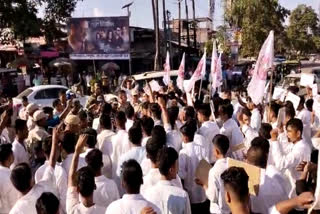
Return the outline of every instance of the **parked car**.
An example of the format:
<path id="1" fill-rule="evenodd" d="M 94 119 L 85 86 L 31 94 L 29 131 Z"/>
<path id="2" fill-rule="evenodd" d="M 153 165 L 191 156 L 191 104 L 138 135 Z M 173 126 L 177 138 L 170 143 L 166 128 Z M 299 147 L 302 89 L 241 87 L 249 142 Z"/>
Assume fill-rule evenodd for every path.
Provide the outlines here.
<path id="1" fill-rule="evenodd" d="M 35 103 L 42 107 L 43 107 L 47 106 L 52 107 L 52 105 L 53 101 L 59 98 L 59 92 L 62 91 L 67 92 L 65 91 L 70 90 L 67 87 L 59 85 L 43 85 L 39 86 L 36 86 L 28 88 L 19 94 L 17 97 L 13 98 L 13 104 L 16 105 L 21 105 L 22 101 L 22 97 L 25 96 L 27 97 L 29 102 L 31 103 Z M 76 95 L 76 100 L 77 98 L 79 100 L 81 105 L 84 107 L 88 98 L 87 96 L 81 96 L 77 94 Z"/>

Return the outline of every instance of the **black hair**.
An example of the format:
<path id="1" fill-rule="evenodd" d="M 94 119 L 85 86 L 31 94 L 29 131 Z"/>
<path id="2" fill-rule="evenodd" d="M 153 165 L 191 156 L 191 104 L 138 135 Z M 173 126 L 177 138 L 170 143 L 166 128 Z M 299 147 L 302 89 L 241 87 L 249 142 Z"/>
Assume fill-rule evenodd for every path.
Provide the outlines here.
<path id="1" fill-rule="evenodd" d="M 49 192 L 43 192 L 36 202 L 36 208 L 37 214 L 55 214 L 59 211 L 59 207 L 60 203 L 59 200 L 53 193 Z"/>
<path id="2" fill-rule="evenodd" d="M 48 106 L 42 108 L 42 109 L 45 114 L 52 114 L 53 112 L 53 108 L 51 107 L 46 107 Z"/>
<path id="3" fill-rule="evenodd" d="M 64 90 L 60 90 L 59 92 L 59 96 L 64 95 L 66 95 L 66 92 Z"/>
<path id="4" fill-rule="evenodd" d="M 259 136 L 259 137 L 254 138 L 251 142 L 251 146 L 257 146 L 261 148 L 262 148 L 263 151 L 267 154 L 268 154 L 270 149 L 270 145 L 268 140 L 264 138 Z"/>
<path id="5" fill-rule="evenodd" d="M 148 102 L 143 102 L 141 105 L 142 109 L 149 109 L 150 105 L 150 103 Z"/>
<path id="6" fill-rule="evenodd" d="M 77 138 L 76 134 L 70 132 L 66 132 L 64 135 L 63 139 L 61 143 L 62 147 L 66 152 L 68 154 L 74 153 L 76 144 L 77 142 Z"/>
<path id="7" fill-rule="evenodd" d="M 164 126 L 156 125 L 158 126 L 154 126 L 153 130 L 152 128 L 151 136 L 153 140 L 153 142 L 157 143 L 158 144 L 163 146 L 166 145 L 166 132 L 163 127 Z"/>
<path id="8" fill-rule="evenodd" d="M 310 111 L 312 112 L 313 110 L 313 103 L 314 103 L 313 99 L 310 99 L 306 101 L 306 108 Z"/>
<path id="9" fill-rule="evenodd" d="M 111 119 L 109 115 L 102 114 L 100 117 L 99 122 L 100 122 L 100 126 L 106 129 L 110 130 L 112 128 L 112 124 Z"/>
<path id="10" fill-rule="evenodd" d="M 16 118 L 15 125 L 15 129 L 16 133 L 19 131 L 23 131 L 27 126 L 27 122 L 25 120 L 17 119 Z"/>
<path id="11" fill-rule="evenodd" d="M 208 118 L 211 116 L 211 109 L 210 104 L 202 104 L 198 106 L 198 112 Z"/>
<path id="12" fill-rule="evenodd" d="M 217 150 L 218 148 L 220 152 L 224 155 L 226 155 L 229 149 L 229 140 L 225 135 L 219 134 L 215 136 L 212 141 L 215 147 L 217 147 Z"/>
<path id="13" fill-rule="evenodd" d="M 181 134 L 182 134 L 187 137 L 188 137 L 189 142 L 190 141 L 193 141 L 194 140 L 194 136 L 196 131 L 194 128 L 194 125 L 191 123 L 185 123 L 180 129 Z"/>
<path id="14" fill-rule="evenodd" d="M 118 95 L 122 94 L 126 94 L 126 91 L 124 90 L 120 90 L 118 94 Z"/>
<path id="15" fill-rule="evenodd" d="M 61 101 L 59 99 L 55 99 L 52 104 L 52 105 L 55 109 Z"/>
<path id="16" fill-rule="evenodd" d="M 102 152 L 98 149 L 94 149 L 88 153 L 85 158 L 85 160 L 89 167 L 96 173 L 103 167 L 103 156 Z"/>
<path id="17" fill-rule="evenodd" d="M 152 138 L 149 138 L 146 145 L 146 149 L 147 157 L 154 163 L 158 162 L 157 161 L 158 152 L 162 147 L 163 149 L 163 145 L 159 145 L 159 144 L 154 142 Z"/>
<path id="18" fill-rule="evenodd" d="M 92 169 L 90 167 L 86 166 L 87 167 L 83 167 L 77 171 L 77 181 L 78 181 L 77 185 L 79 189 L 80 194 L 84 197 L 88 197 L 92 195 L 96 186 L 95 185 L 94 173 Z"/>
<path id="19" fill-rule="evenodd" d="M 81 110 L 78 114 L 79 119 L 82 121 L 88 118 L 88 117 L 87 113 L 83 110 Z"/>
<path id="20" fill-rule="evenodd" d="M 122 168 L 121 175 L 122 180 L 125 184 L 127 188 L 127 191 L 131 193 L 139 193 L 140 191 L 140 187 L 143 183 L 143 175 L 141 167 L 137 161 L 132 159 L 130 159 L 122 164 Z"/>
<path id="21" fill-rule="evenodd" d="M 125 109 L 125 113 L 127 118 L 129 119 L 133 117 L 135 112 L 134 109 L 131 104 L 127 103 L 129 104 L 126 104 Z"/>
<path id="22" fill-rule="evenodd" d="M 190 120 L 191 119 L 195 119 L 195 111 L 193 107 L 191 106 L 187 106 L 185 107 L 184 108 L 186 121 Z"/>
<path id="23" fill-rule="evenodd" d="M 97 131 L 92 128 L 87 128 L 83 131 L 83 135 L 84 134 L 88 135 L 88 138 L 86 143 L 88 146 L 88 148 L 95 148 L 95 147 L 97 143 Z"/>
<path id="24" fill-rule="evenodd" d="M 295 118 L 295 114 L 296 114 L 295 110 L 293 106 L 288 106 L 290 105 L 286 106 L 285 107 L 285 116 L 291 118 L 291 119 Z"/>
<path id="25" fill-rule="evenodd" d="M 0 163 L 4 163 L 5 161 L 9 159 L 10 155 L 14 154 L 13 153 L 12 148 L 12 144 L 0 144 Z"/>
<path id="26" fill-rule="evenodd" d="M 273 101 L 272 101 L 270 105 L 270 111 L 274 112 L 276 118 L 277 116 L 278 118 L 279 108 L 280 110 L 280 105 Z"/>
<path id="27" fill-rule="evenodd" d="M 289 126 L 296 130 L 296 131 L 300 131 L 300 132 L 302 136 L 303 130 L 303 124 L 301 120 L 296 118 L 292 118 L 294 119 L 289 120 L 286 125 L 286 128 L 290 127 Z"/>
<path id="28" fill-rule="evenodd" d="M 116 115 L 116 122 L 117 120 L 119 124 L 123 126 L 125 126 L 126 120 L 127 120 L 126 117 L 125 113 L 123 111 L 119 111 Z"/>
<path id="29" fill-rule="evenodd" d="M 162 175 L 167 176 L 169 173 L 170 168 L 172 168 L 178 159 L 178 155 L 177 151 L 173 148 L 169 147 L 164 147 L 158 151 L 158 166 L 159 170 Z"/>
<path id="30" fill-rule="evenodd" d="M 224 182 L 224 186 L 230 189 L 236 196 L 239 201 L 243 202 L 247 202 L 249 194 L 248 182 L 249 178 L 246 172 L 243 168 L 237 167 L 230 167 L 230 168 L 226 170 L 221 174 L 221 178 Z"/>
<path id="31" fill-rule="evenodd" d="M 170 121 L 171 128 L 174 129 L 175 123 L 178 118 L 179 112 L 179 107 L 175 106 L 173 106 L 167 109 L 169 121 Z"/>
<path id="32" fill-rule="evenodd" d="M 30 188 L 32 178 L 32 174 L 30 166 L 26 163 L 21 163 L 17 165 L 16 165 L 12 171 L 11 172 L 10 179 L 13 185 L 16 189 L 22 193 L 23 193 L 29 190 Z"/>
<path id="33" fill-rule="evenodd" d="M 150 136 L 152 132 L 152 130 L 154 126 L 154 122 L 152 118 L 151 117 L 143 116 L 141 119 L 141 126 L 144 131 L 148 137 L 149 136 Z"/>
<path id="34" fill-rule="evenodd" d="M 156 118 L 157 119 L 161 119 L 161 114 L 162 112 L 160 107 L 159 104 L 155 103 L 152 103 L 150 106 L 150 110 L 152 114 L 152 116 Z"/>
<path id="35" fill-rule="evenodd" d="M 268 123 L 262 123 L 260 128 L 259 131 L 259 136 L 263 138 L 268 140 L 271 139 L 271 135 L 270 133 L 272 130 L 272 126 Z"/>
<path id="36" fill-rule="evenodd" d="M 221 109 L 222 113 L 227 115 L 229 117 L 227 118 L 232 118 L 233 112 L 234 110 L 232 104 L 227 102 L 224 100 L 223 104 L 219 106 Z"/>
<path id="37" fill-rule="evenodd" d="M 132 144 L 137 145 L 141 145 L 141 142 L 143 137 L 141 127 L 136 125 L 135 127 L 135 125 L 131 127 L 128 132 L 129 139 Z"/>
<path id="38" fill-rule="evenodd" d="M 103 103 L 101 110 L 101 115 L 110 115 L 112 110 L 112 105 L 108 103 Z"/>
<path id="39" fill-rule="evenodd" d="M 251 164 L 258 167 L 262 168 L 266 168 L 267 164 L 268 157 L 268 153 L 266 152 L 265 145 L 261 144 L 253 143 L 252 144 L 248 151 L 247 152 L 247 161 Z"/>
<path id="40" fill-rule="evenodd" d="M 248 116 L 246 117 L 251 117 L 252 115 L 252 114 L 248 108 L 243 108 L 241 111 L 242 114 Z"/>
<path id="41" fill-rule="evenodd" d="M 28 98 L 25 96 L 22 97 L 22 102 L 28 102 Z"/>

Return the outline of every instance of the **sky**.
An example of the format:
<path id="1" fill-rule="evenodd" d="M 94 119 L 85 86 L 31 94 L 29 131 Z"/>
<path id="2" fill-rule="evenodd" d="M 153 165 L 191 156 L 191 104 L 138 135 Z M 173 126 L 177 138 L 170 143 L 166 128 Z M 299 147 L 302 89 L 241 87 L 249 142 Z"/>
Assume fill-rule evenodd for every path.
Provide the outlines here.
<path id="1" fill-rule="evenodd" d="M 126 4 L 135 1 L 131 8 L 130 25 L 140 27 L 153 28 L 153 22 L 151 4 L 151 0 L 84 0 L 78 3 L 75 12 L 73 13 L 73 17 L 90 17 L 94 16 L 98 17 L 105 16 L 123 16 L 127 15 L 127 10 L 122 10 L 121 7 Z M 314 8 L 318 12 L 319 10 L 320 0 L 279 0 L 280 4 L 288 9 L 292 10 L 299 4 L 305 4 Z M 196 10 L 196 17 L 208 16 L 208 0 L 195 0 Z M 223 3 L 222 5 L 223 0 L 216 0 L 215 6 L 216 8 L 216 12 L 214 16 L 214 23 L 215 27 L 222 24 L 223 18 Z M 178 17 L 178 7 L 177 0 L 166 0 L 166 9 L 170 11 L 173 19 Z M 183 2 L 182 6 L 182 17 L 185 17 L 185 5 Z M 162 20 L 162 4 L 159 4 L 160 20 Z M 189 5 L 189 17 L 191 17 L 191 1 L 187 0 Z M 159 3 L 163 1 L 159 0 Z M 186 0 L 181 0 L 184 2 Z"/>

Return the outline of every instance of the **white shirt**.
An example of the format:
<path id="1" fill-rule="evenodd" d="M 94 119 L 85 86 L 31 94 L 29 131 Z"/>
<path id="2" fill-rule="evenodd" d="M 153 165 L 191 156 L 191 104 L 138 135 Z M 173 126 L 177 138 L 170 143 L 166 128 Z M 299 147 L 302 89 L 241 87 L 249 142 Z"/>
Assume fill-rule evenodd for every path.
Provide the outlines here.
<path id="1" fill-rule="evenodd" d="M 25 143 L 24 146 L 20 144 L 17 140 L 16 138 L 15 140 L 12 144 L 12 149 L 14 156 L 14 161 L 10 167 L 12 169 L 17 165 L 21 163 L 30 163 L 29 160 L 29 155 L 26 149 Z"/>
<path id="2" fill-rule="evenodd" d="M 124 162 L 129 160 L 132 159 L 136 160 L 139 164 L 141 164 L 143 160 L 146 156 L 146 149 L 144 147 L 138 146 L 140 147 L 133 147 L 127 152 L 120 157 L 117 168 L 117 176 L 120 176 L 122 167 L 122 165 Z"/>
<path id="3" fill-rule="evenodd" d="M 143 147 L 146 147 L 147 141 L 152 137 L 150 136 L 145 136 L 147 137 L 143 137 L 141 144 Z M 168 142 L 168 141 L 167 140 L 167 142 Z"/>
<path id="4" fill-rule="evenodd" d="M 167 144 L 168 146 L 174 148 L 178 153 L 181 150 L 182 146 L 182 137 L 180 131 L 176 130 L 177 129 L 172 129 L 171 125 L 165 125 L 164 127 L 167 134 L 166 133 L 166 138 Z"/>
<path id="5" fill-rule="evenodd" d="M 143 175 L 147 175 L 150 170 L 152 169 L 152 165 L 151 160 L 146 157 L 145 157 L 140 165 L 141 165 L 142 171 L 143 171 Z"/>
<path id="6" fill-rule="evenodd" d="M 11 173 L 10 169 L 2 166 L 0 166 L 0 176 L 1 180 L 0 185 L 0 214 L 8 214 L 11 209 L 19 198 L 21 194 L 21 193 L 16 190 L 12 183 L 10 179 L 10 175 Z"/>
<path id="7" fill-rule="evenodd" d="M 258 109 L 256 108 L 252 110 L 252 113 L 250 125 L 254 131 L 259 132 L 261 125 L 261 115 Z"/>
<path id="8" fill-rule="evenodd" d="M 218 126 L 215 122 L 210 121 L 206 121 L 202 123 L 200 129 L 199 127 L 198 133 L 204 137 L 207 140 L 208 144 L 209 160 L 211 164 L 214 160 L 212 153 L 213 148 L 213 144 L 212 141 L 215 136 L 220 133 L 220 130 Z"/>
<path id="9" fill-rule="evenodd" d="M 144 191 L 145 191 L 157 184 L 161 179 L 161 175 L 159 169 L 157 168 L 151 168 L 148 173 L 148 174 L 143 177 L 143 184 L 140 189 L 140 191 L 143 195 Z M 177 174 L 176 178 L 170 181 L 172 184 L 172 185 L 180 188 L 183 189 L 183 188 L 180 177 Z"/>
<path id="10" fill-rule="evenodd" d="M 44 192 L 50 192 L 56 195 L 57 196 L 58 195 L 55 187 L 56 183 L 55 182 L 54 169 L 50 166 L 46 168 L 44 175 L 41 181 L 34 185 L 30 191 L 25 195 L 20 198 L 15 204 L 13 208 L 11 209 L 10 214 L 37 214 L 36 207 L 35 205 L 37 200 L 41 195 Z"/>
<path id="11" fill-rule="evenodd" d="M 148 207 L 152 207 L 154 211 L 158 214 L 161 214 L 160 210 L 152 203 L 148 201 L 140 194 L 125 194 L 122 198 L 110 204 L 105 213 L 106 214 L 139 214 L 142 210 L 143 208 Z"/>
<path id="12" fill-rule="evenodd" d="M 110 130 L 102 130 L 97 136 L 97 148 L 99 148 L 102 152 L 104 154 L 111 156 L 112 152 L 112 143 L 111 138 L 116 134 Z"/>
<path id="13" fill-rule="evenodd" d="M 196 203 L 201 203 L 205 201 L 206 200 L 206 196 L 204 191 L 202 187 L 196 184 L 194 180 L 195 179 L 195 175 L 196 169 L 199 163 L 202 159 L 205 159 L 206 153 L 206 152 L 203 147 L 193 142 L 188 142 L 190 143 L 185 143 L 184 148 L 180 151 L 179 156 L 179 174 L 180 178 L 184 180 L 184 186 L 190 197 L 191 204 Z"/>
<path id="14" fill-rule="evenodd" d="M 312 133 L 311 124 L 312 113 L 306 109 L 303 109 L 297 116 L 297 118 L 301 120 L 303 124 L 303 136 L 304 140 L 310 145 L 311 149 L 312 147 L 311 137 Z"/>
<path id="15" fill-rule="evenodd" d="M 26 109 L 26 107 L 22 107 L 19 112 L 19 118 L 23 120 L 27 120 L 28 119 L 28 115 Z"/>
<path id="16" fill-rule="evenodd" d="M 257 213 L 268 213 L 268 210 L 277 203 L 281 201 L 288 200 L 288 194 L 285 188 L 286 184 L 286 180 L 285 179 L 282 175 L 276 168 L 272 166 L 269 166 L 265 169 L 261 169 L 260 174 L 260 179 L 259 192 L 258 196 L 253 196 L 251 195 L 250 197 L 252 212 Z"/>
<path id="17" fill-rule="evenodd" d="M 98 132 L 96 133 L 100 133 L 100 120 L 99 122 L 100 118 L 101 117 L 97 118 L 96 118 L 93 120 L 92 127 L 94 129 Z"/>
<path id="18" fill-rule="evenodd" d="M 79 200 L 79 194 L 76 187 L 69 187 L 67 193 L 67 203 L 66 201 L 67 207 L 67 213 L 70 214 L 104 214 L 106 209 L 107 208 L 103 207 L 96 205 L 96 204 L 90 207 L 85 207 Z"/>
<path id="19" fill-rule="evenodd" d="M 292 145 L 288 149 L 288 153 L 284 153 L 277 142 L 270 142 L 276 144 L 272 146 L 276 147 L 272 150 L 275 162 L 275 167 L 283 173 L 287 171 L 286 173 L 290 181 L 291 185 L 291 190 L 289 194 L 289 197 L 295 196 L 295 184 L 296 180 L 300 177 L 301 173 L 296 170 L 296 166 L 303 161 L 310 161 L 311 151 L 309 145 L 302 140 L 301 140 L 293 144 L 292 142 Z"/>
<path id="20" fill-rule="evenodd" d="M 277 209 L 275 204 L 273 207 L 272 207 L 268 210 L 268 214 L 280 214 L 280 213 Z"/>
<path id="21" fill-rule="evenodd" d="M 224 189 L 224 185 L 222 180 L 220 176 L 228 167 L 226 158 L 222 159 L 218 159 L 215 163 L 214 166 L 210 169 L 209 173 L 208 184 L 208 188 L 206 191 L 207 198 L 210 200 L 210 213 L 213 214 L 229 214 L 230 210 L 225 200 Z"/>
<path id="22" fill-rule="evenodd" d="M 102 175 L 95 178 L 96 189 L 94 191 L 94 197 L 93 195 L 94 202 L 96 205 L 107 208 L 112 202 L 119 199 L 120 198 L 118 189 L 116 184 L 113 180 L 109 179 Z"/>
<path id="23" fill-rule="evenodd" d="M 228 152 L 228 156 L 238 160 L 243 160 L 244 156 L 243 153 L 245 149 L 243 142 L 244 142 L 244 137 L 240 130 L 239 126 L 236 123 L 233 119 L 228 119 L 227 121 L 223 123 L 223 125 L 220 130 L 220 134 L 222 134 L 228 137 L 230 145 L 229 151 Z M 240 145 L 243 144 L 243 146 Z"/>
<path id="24" fill-rule="evenodd" d="M 67 175 L 69 174 L 69 172 L 71 165 L 74 153 L 70 153 L 72 154 L 68 154 L 66 158 L 62 161 L 61 165 L 64 169 Z M 78 167 L 77 169 L 79 169 L 87 165 L 84 159 L 80 157 L 79 156 Z"/>
<path id="25" fill-rule="evenodd" d="M 61 204 L 60 205 L 64 212 L 66 212 L 66 201 L 67 187 L 68 177 L 65 171 L 61 166 L 56 164 L 54 171 L 55 180 L 56 184 L 56 187 L 58 191 L 58 195 L 57 196 Z M 35 183 L 39 183 L 43 178 L 46 169 L 49 165 L 49 163 L 47 160 L 42 166 L 38 168 L 35 174 Z"/>
<path id="26" fill-rule="evenodd" d="M 243 125 L 241 128 L 241 130 L 245 137 L 244 141 L 244 145 L 245 145 L 247 151 L 251 146 L 251 141 L 255 138 L 259 136 L 258 132 L 257 132 L 251 127 L 247 125 Z"/>
<path id="27" fill-rule="evenodd" d="M 134 122 L 133 120 L 129 119 L 128 118 L 125 125 L 127 133 L 132 126 L 133 126 Z"/>
<path id="28" fill-rule="evenodd" d="M 30 131 L 35 128 L 36 125 L 31 116 L 29 116 L 27 122 L 27 126 L 29 131 Z"/>
<path id="29" fill-rule="evenodd" d="M 202 147 L 204 152 L 205 152 L 205 158 L 204 158 L 207 162 L 211 162 L 212 156 L 212 148 L 210 151 L 210 149 L 212 145 L 210 145 L 208 141 L 207 142 L 206 138 L 201 135 L 196 133 L 194 136 L 194 141 L 192 141 Z M 182 145 L 183 149 L 185 145 L 187 145 L 183 143 Z"/>
<path id="30" fill-rule="evenodd" d="M 39 141 L 43 140 L 49 136 L 49 135 L 45 130 L 44 128 L 40 127 L 37 125 L 36 124 L 35 128 L 30 131 L 28 137 L 28 143 L 31 144 L 33 139 L 39 140 Z"/>
<path id="31" fill-rule="evenodd" d="M 128 137 L 128 133 L 124 130 L 118 130 L 116 134 L 112 136 L 111 140 L 112 144 L 112 153 L 111 158 L 114 165 L 117 166 L 119 160 L 122 155 L 123 154 L 130 150 L 131 146 L 131 142 L 130 144 Z M 114 167 L 113 169 L 114 173 L 116 171 L 116 167 Z"/>
<path id="32" fill-rule="evenodd" d="M 147 190 L 146 191 L 143 195 L 147 200 L 153 203 L 160 209 L 160 213 L 165 214 L 191 214 L 191 210 L 189 198 L 188 193 L 182 189 L 178 187 L 175 187 L 170 181 L 164 180 L 160 180 L 156 185 Z"/>

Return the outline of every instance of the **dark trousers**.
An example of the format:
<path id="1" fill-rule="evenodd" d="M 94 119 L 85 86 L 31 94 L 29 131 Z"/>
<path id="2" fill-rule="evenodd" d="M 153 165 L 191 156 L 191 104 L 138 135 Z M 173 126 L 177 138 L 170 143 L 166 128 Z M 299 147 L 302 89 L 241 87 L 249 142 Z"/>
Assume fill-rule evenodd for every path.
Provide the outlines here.
<path id="1" fill-rule="evenodd" d="M 210 214 L 210 201 L 208 200 L 202 203 L 195 204 L 191 204 L 191 210 L 192 214 Z"/>

